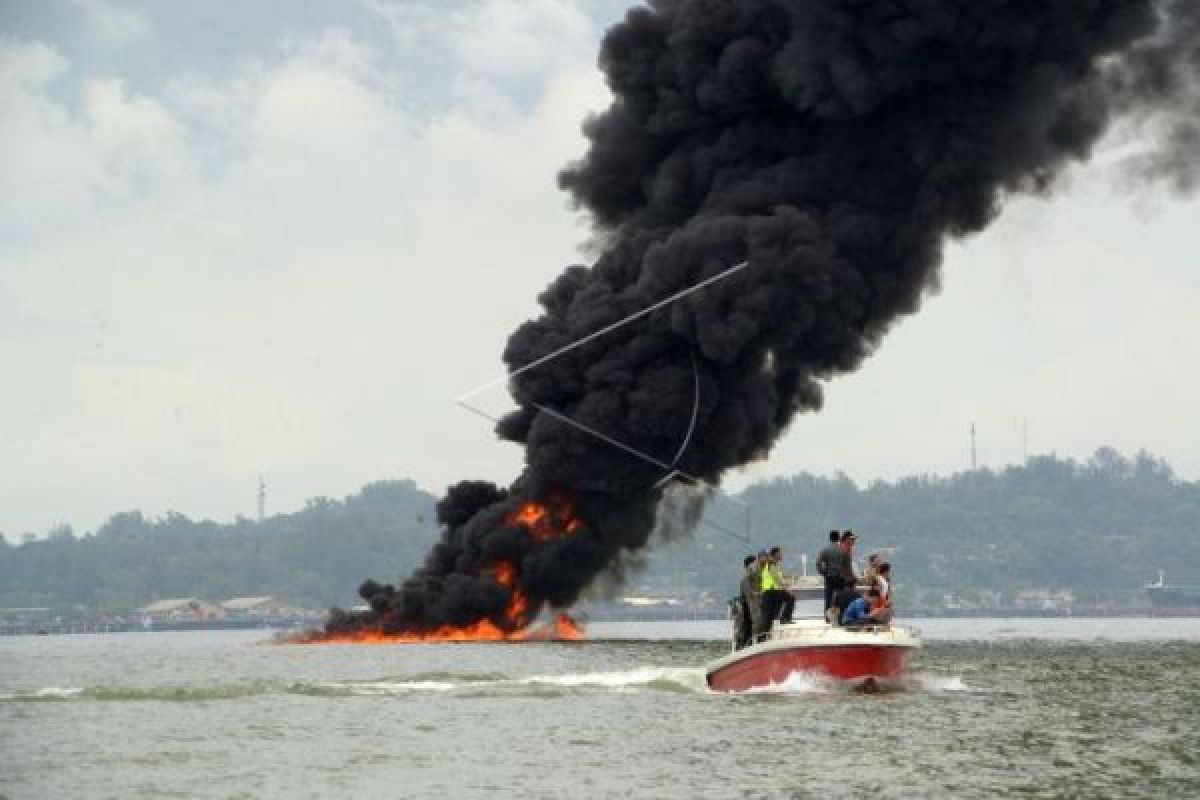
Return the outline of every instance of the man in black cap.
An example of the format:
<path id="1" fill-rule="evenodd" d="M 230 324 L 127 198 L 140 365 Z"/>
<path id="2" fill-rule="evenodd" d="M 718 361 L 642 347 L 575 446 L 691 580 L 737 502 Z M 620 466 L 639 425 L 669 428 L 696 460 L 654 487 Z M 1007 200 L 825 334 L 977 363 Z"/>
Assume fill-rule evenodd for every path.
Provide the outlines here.
<path id="1" fill-rule="evenodd" d="M 816 562 L 816 570 L 824 578 L 824 610 L 828 611 L 832 604 L 833 595 L 836 589 L 841 588 L 839 575 L 836 571 L 834 564 L 839 558 L 839 548 L 840 534 L 836 529 L 829 532 L 829 545 L 819 552 Z"/>
<path id="2" fill-rule="evenodd" d="M 853 560 L 853 549 L 858 537 L 850 530 L 845 530 L 839 539 L 838 554 L 834 563 L 839 577 L 837 582 L 841 585 L 834 592 L 831 608 L 826 615 L 828 620 L 832 611 L 832 624 L 838 624 L 842 612 L 852 600 L 859 596 L 856 587 L 858 579 L 854 569 Z"/>

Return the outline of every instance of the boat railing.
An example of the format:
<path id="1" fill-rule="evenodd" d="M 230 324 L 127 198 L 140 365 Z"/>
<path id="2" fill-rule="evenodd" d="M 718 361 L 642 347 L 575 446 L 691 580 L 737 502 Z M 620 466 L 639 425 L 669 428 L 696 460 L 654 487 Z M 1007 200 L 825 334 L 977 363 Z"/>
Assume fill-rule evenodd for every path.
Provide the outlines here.
<path id="1" fill-rule="evenodd" d="M 815 615 L 794 618 L 802 624 L 793 625 L 773 624 L 769 630 L 761 632 L 752 636 L 749 643 L 751 645 L 772 641 L 819 639 L 832 635 L 836 632 L 909 635 L 919 639 L 922 634 L 915 626 L 892 623 L 876 623 L 837 625 L 828 624 L 823 616 Z M 732 650 L 739 650 L 735 639 L 732 643 Z M 817 623 L 805 625 L 804 622 Z"/>
<path id="2" fill-rule="evenodd" d="M 913 626 L 890 623 L 873 623 L 869 624 L 832 625 L 826 624 L 807 626 L 803 625 L 793 626 L 775 626 L 770 630 L 758 634 L 753 638 L 753 643 L 794 639 L 821 639 L 839 632 L 871 634 L 906 634 L 919 637 L 921 632 Z"/>

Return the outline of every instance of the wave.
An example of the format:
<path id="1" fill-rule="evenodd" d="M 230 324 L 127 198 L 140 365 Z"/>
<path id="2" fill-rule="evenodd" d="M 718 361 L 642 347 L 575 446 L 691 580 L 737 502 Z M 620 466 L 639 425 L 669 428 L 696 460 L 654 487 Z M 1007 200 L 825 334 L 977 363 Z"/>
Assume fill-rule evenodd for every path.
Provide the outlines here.
<path id="1" fill-rule="evenodd" d="M 270 693 L 274 688 L 268 684 L 236 684 L 238 685 L 134 687 L 121 686 L 75 687 L 70 688 L 48 687 L 32 690 L 0 692 L 0 702 L 26 702 L 75 700 L 189 702 L 237 698 Z"/>
<path id="2" fill-rule="evenodd" d="M 362 696 L 401 695 L 416 692 L 489 691 L 600 689 L 623 691 L 636 691 L 644 689 L 689 693 L 706 691 L 703 669 L 696 668 L 642 667 L 625 671 L 574 673 L 555 675 L 537 675 L 519 678 L 495 676 L 467 676 L 442 673 L 391 680 L 338 682 L 326 682 L 315 684 L 298 684 L 291 688 L 296 693 Z"/>
<path id="3" fill-rule="evenodd" d="M 318 696 L 385 696 L 403 694 L 414 692 L 449 691 L 471 685 L 470 683 L 458 683 L 450 681 L 401 681 L 366 681 L 344 682 L 332 681 L 313 684 L 294 684 L 285 689 L 288 693 Z"/>
<path id="4" fill-rule="evenodd" d="M 976 690 L 968 686 L 961 675 L 942 675 L 926 673 L 913 673 L 908 680 L 909 685 L 916 690 L 932 693 L 943 692 L 971 692 Z"/>
<path id="5" fill-rule="evenodd" d="M 847 691 L 850 687 L 820 673 L 804 671 L 793 671 L 781 682 L 745 690 L 739 694 L 795 694 L 799 695 L 814 694 L 829 694 Z"/>
<path id="6" fill-rule="evenodd" d="M 671 691 L 696 692 L 707 690 L 704 670 L 700 668 L 670 667 L 642 667 L 626 671 L 534 676 L 523 680 L 526 684 L 540 684 L 565 687 L 590 687 L 620 689 L 648 688 Z"/>
<path id="7" fill-rule="evenodd" d="M 798 695 L 894 692 L 938 693 L 943 692 L 971 692 L 975 690 L 967 685 L 961 675 L 940 675 L 928 673 L 913 673 L 904 678 L 874 682 L 846 682 L 834 679 L 820 672 L 794 671 L 780 682 L 743 691 L 744 695 L 773 694 Z"/>
<path id="8" fill-rule="evenodd" d="M 80 688 L 46 687 L 41 689 L 6 692 L 0 692 L 0 701 L 37 701 L 69 699 L 80 695 L 87 690 Z"/>
<path id="9" fill-rule="evenodd" d="M 381 697 L 455 692 L 465 694 L 527 694 L 552 696 L 568 692 L 595 690 L 619 692 L 661 691 L 688 694 L 709 694 L 703 668 L 644 666 L 628 670 L 536 675 L 515 677 L 492 673 L 466 673 L 436 672 L 369 680 L 327 681 L 311 683 L 255 683 L 189 687 L 185 686 L 139 687 L 107 686 L 85 688 L 71 687 L 46 687 L 32 690 L 0 692 L 0 702 L 89 700 L 114 701 L 194 702 L 242 698 L 265 694 L 294 694 L 318 697 Z M 797 671 L 778 683 L 741 692 L 748 695 L 769 694 L 802 695 L 843 693 L 859 689 L 817 673 Z M 934 693 L 975 691 L 958 675 L 915 673 L 900 685 L 879 687 L 883 691 L 897 690 Z"/>

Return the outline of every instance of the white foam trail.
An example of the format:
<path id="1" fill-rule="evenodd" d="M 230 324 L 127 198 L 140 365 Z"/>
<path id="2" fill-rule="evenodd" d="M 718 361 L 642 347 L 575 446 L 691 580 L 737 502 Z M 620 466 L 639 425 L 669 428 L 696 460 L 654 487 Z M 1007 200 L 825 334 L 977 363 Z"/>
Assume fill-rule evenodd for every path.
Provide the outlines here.
<path id="1" fill-rule="evenodd" d="M 542 686 L 570 688 L 598 688 L 624 691 L 653 686 L 676 686 L 685 691 L 706 691 L 704 670 L 696 668 L 642 667 L 626 671 L 574 673 L 555 675 L 536 675 L 523 678 L 479 680 L 466 679 L 461 681 L 438 680 L 352 682 L 325 682 L 318 684 L 320 688 L 331 691 L 367 696 L 393 695 L 414 692 L 443 692 L 466 689 Z"/>
<path id="2" fill-rule="evenodd" d="M 36 690 L 28 691 L 22 691 L 0 692 L 0 701 L 6 701 L 28 699 L 65 699 L 81 695 L 85 690 L 81 688 L 45 687 Z"/>
<path id="3" fill-rule="evenodd" d="M 317 684 L 322 688 L 335 691 L 343 691 L 353 695 L 368 696 L 383 696 L 425 691 L 448 691 L 480 684 L 419 680 L 417 681 L 372 682 L 349 683 L 343 682 L 328 682 Z"/>
<path id="4" fill-rule="evenodd" d="M 831 693 L 839 689 L 837 682 L 826 676 L 812 672 L 796 671 L 789 674 L 783 681 L 765 686 L 751 688 L 741 693 L 746 694 L 824 694 Z"/>
<path id="5" fill-rule="evenodd" d="M 642 667 L 624 671 L 602 672 L 557 675 L 544 675 L 532 676 L 519 682 L 525 684 L 538 684 L 571 687 L 583 687 L 592 686 L 618 689 L 639 687 L 659 683 L 677 684 L 683 688 L 702 692 L 706 687 L 704 670 L 697 668 Z"/>
<path id="6" fill-rule="evenodd" d="M 974 691 L 964 681 L 961 675 L 941 675 L 916 673 L 911 676 L 911 682 L 918 690 L 930 692 L 965 692 Z"/>

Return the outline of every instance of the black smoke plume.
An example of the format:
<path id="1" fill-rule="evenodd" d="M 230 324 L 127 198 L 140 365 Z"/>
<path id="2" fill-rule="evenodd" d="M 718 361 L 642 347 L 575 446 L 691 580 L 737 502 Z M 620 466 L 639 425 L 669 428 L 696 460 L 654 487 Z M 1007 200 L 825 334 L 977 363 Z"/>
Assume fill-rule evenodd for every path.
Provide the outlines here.
<path id="1" fill-rule="evenodd" d="M 1012 194 L 1048 191 L 1067 166 L 1087 160 L 1100 137 L 1117 123 L 1151 146 L 1130 159 L 1130 168 L 1187 190 L 1196 180 L 1200 2 L 1137 0 L 652 0 L 607 32 L 599 59 L 614 97 L 610 109 L 584 123 L 590 150 L 561 173 L 559 183 L 593 220 L 601 254 L 592 266 L 571 266 L 540 295 L 543 314 L 513 333 L 503 356 L 511 371 L 745 259 L 752 265 L 735 276 L 514 378 L 509 387 L 520 409 L 498 424 L 499 436 L 525 445 L 526 469 L 509 489 L 468 481 L 451 488 L 437 509 L 444 534 L 424 564 L 397 588 L 367 582 L 360 590 L 372 611 L 362 614 L 333 613 L 327 630 L 423 631 L 487 621 L 511 631 L 544 606 L 569 607 L 597 575 L 646 543 L 655 523 L 664 470 L 564 423 L 546 408 L 672 464 L 694 406 L 693 362 L 700 375 L 695 433 L 676 466 L 713 483 L 729 468 L 763 457 L 798 412 L 820 409 L 823 381 L 859 367 L 899 316 L 914 313 L 927 293 L 936 291 L 944 241 L 982 231 Z M 547 500 L 577 521 L 572 532 L 538 537 L 512 519 L 524 502 Z M 516 619 L 507 612 L 516 589 L 528 600 L 529 613 Z M 515 585 L 496 577 L 499 562 L 515 566 Z"/>

